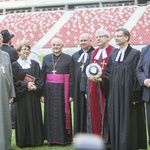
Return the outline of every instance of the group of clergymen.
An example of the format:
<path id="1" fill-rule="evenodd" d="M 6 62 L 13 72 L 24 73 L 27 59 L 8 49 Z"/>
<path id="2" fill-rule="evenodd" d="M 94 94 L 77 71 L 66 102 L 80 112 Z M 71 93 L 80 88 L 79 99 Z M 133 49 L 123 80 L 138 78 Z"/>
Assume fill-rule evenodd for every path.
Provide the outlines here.
<path id="1" fill-rule="evenodd" d="M 72 56 L 66 54 L 62 51 L 64 44 L 62 40 L 58 38 L 53 38 L 51 42 L 52 53 L 45 56 L 42 61 L 42 68 L 39 64 L 31 55 L 31 46 L 29 41 L 22 41 L 16 49 L 11 46 L 11 39 L 15 36 L 7 30 L 2 30 L 0 38 L 1 49 L 0 53 L 1 57 L 0 68 L 1 80 L 0 84 L 1 88 L 6 88 L 7 94 L 1 91 L 0 119 L 3 120 L 0 124 L 0 130 L 3 136 L 0 137 L 0 150 L 11 150 L 11 130 L 7 130 L 12 127 L 9 126 L 10 122 L 8 103 L 12 103 L 11 108 L 15 107 L 15 121 L 16 145 L 20 147 L 35 146 L 43 144 L 44 140 L 47 140 L 49 146 L 54 145 L 68 145 L 72 143 L 74 135 L 85 133 L 98 136 L 103 140 L 107 149 L 118 150 L 130 150 L 147 149 L 146 125 L 145 110 L 146 107 L 148 130 L 148 134 L 150 137 L 150 101 L 150 45 L 146 46 L 140 51 L 133 48 L 129 45 L 130 33 L 126 28 L 118 28 L 115 32 L 114 38 L 118 49 L 109 44 L 110 39 L 110 35 L 108 31 L 104 29 L 98 29 L 95 33 L 95 38 L 98 48 L 95 49 L 91 44 L 91 35 L 88 33 L 82 33 L 79 37 L 80 50 L 75 52 Z M 88 144 L 82 141 L 81 137 L 79 143 L 75 143 L 75 149 L 94 149 L 92 140 L 89 139 Z M 42 122 L 42 115 L 40 101 L 44 103 L 44 126 Z M 101 76 L 96 76 L 99 72 L 98 68 L 95 68 L 94 64 L 98 64 L 102 68 Z M 73 100 L 73 128 L 72 130 L 71 104 Z M 96 144 L 95 149 L 105 149 L 101 144 Z M 27 75 L 31 80 L 24 80 Z M 9 56 L 11 61 L 9 66 Z"/>

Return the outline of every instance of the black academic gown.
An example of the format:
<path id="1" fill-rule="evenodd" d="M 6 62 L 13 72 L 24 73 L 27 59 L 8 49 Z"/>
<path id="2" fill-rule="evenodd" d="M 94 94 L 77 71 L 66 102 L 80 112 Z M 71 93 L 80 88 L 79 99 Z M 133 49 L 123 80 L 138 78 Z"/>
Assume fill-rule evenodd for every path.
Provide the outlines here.
<path id="1" fill-rule="evenodd" d="M 73 57 L 74 74 L 74 98 L 73 96 L 74 100 L 74 134 L 79 133 L 87 132 L 86 131 L 86 127 L 87 119 L 86 121 L 87 115 L 87 111 L 86 107 L 87 107 L 85 96 L 85 92 L 81 92 L 81 86 L 87 86 L 82 84 L 83 82 L 81 84 L 81 80 L 82 74 L 83 74 L 81 69 L 83 68 L 81 68 L 82 64 L 82 60 L 81 62 L 77 62 L 83 52 L 82 48 L 81 50 L 78 51 L 74 53 L 72 57 Z M 92 46 L 87 53 L 89 53 L 95 49 Z"/>
<path id="2" fill-rule="evenodd" d="M 72 59 L 69 55 L 62 53 L 60 57 L 54 57 L 54 54 L 50 54 L 46 55 L 43 59 L 42 68 L 42 72 L 44 84 L 43 90 L 44 102 L 44 134 L 45 138 L 50 145 L 56 144 L 57 145 L 66 145 L 71 143 L 72 141 L 72 131 L 68 132 L 66 128 L 65 106 L 64 95 L 64 84 L 62 83 L 54 83 L 46 82 L 46 75 L 49 74 L 53 74 L 52 72 L 55 67 L 56 73 L 54 74 L 69 74 L 70 76 L 69 96 L 69 97 L 73 97 L 73 70 Z M 57 62 L 54 68 L 54 60 L 57 59 Z M 71 114 L 69 119 L 71 124 Z M 71 112 L 71 106 L 69 109 L 70 109 Z"/>
<path id="3" fill-rule="evenodd" d="M 31 61 L 31 68 L 27 69 L 22 69 L 22 68 L 17 61 L 12 64 L 12 68 L 14 77 L 14 83 L 16 94 L 15 103 L 16 123 L 16 127 L 15 131 L 16 135 L 16 145 L 20 147 L 32 146 L 41 145 L 43 142 L 43 129 L 42 116 L 40 99 L 41 95 L 42 82 L 41 77 L 41 73 L 39 65 L 36 61 L 32 60 Z M 35 77 L 35 84 L 37 88 L 37 90 L 35 91 L 28 91 L 27 88 L 27 82 L 23 81 L 26 73 Z"/>
<path id="4" fill-rule="evenodd" d="M 144 104 L 141 100 L 141 88 L 138 83 L 136 78 L 135 71 L 140 56 L 140 52 L 128 46 L 125 55 L 123 62 L 121 62 L 115 61 L 118 51 L 119 50 L 114 50 L 114 51 L 109 59 L 109 61 L 107 65 L 105 75 L 104 82 L 108 82 L 109 80 L 109 84 L 108 106 L 108 115 L 109 119 L 110 129 L 111 142 L 112 150 L 131 150 L 146 149 L 146 132 L 145 117 Z M 131 103 L 135 101 L 141 101 L 135 105 Z"/>

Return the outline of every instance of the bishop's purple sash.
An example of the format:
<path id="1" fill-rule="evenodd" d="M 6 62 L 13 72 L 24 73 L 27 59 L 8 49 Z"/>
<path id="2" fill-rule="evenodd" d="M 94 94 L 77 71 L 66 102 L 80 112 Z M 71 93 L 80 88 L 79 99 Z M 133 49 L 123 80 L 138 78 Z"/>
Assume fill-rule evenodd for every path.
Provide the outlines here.
<path id="1" fill-rule="evenodd" d="M 69 74 L 47 74 L 46 77 L 46 82 L 55 83 L 64 83 L 64 91 L 65 107 L 66 123 L 66 129 L 68 130 L 68 134 L 71 133 L 71 127 L 70 116 L 70 112 L 69 97 Z"/>

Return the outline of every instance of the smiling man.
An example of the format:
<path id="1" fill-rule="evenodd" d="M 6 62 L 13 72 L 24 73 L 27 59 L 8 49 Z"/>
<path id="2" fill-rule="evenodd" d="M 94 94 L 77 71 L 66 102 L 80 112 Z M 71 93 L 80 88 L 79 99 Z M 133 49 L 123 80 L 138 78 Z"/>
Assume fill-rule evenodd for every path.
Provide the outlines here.
<path id="1" fill-rule="evenodd" d="M 99 78 L 94 78 L 96 79 L 90 79 L 88 80 L 87 89 L 87 107 L 88 111 L 87 120 L 87 132 L 90 133 L 96 134 L 102 137 L 106 144 L 109 140 L 108 139 L 109 136 L 108 131 L 108 125 L 107 110 L 106 97 L 103 96 L 106 95 L 102 93 L 102 89 L 100 83 Z M 98 48 L 95 49 L 90 55 L 89 59 L 87 60 L 87 64 L 95 63 L 100 66 L 101 66 L 102 70 L 102 76 L 104 76 L 104 72 L 108 59 L 109 56 L 113 50 L 113 46 L 112 46 L 109 44 L 110 36 L 109 32 L 107 30 L 103 29 L 98 29 L 95 33 L 95 38 Z"/>
<path id="2" fill-rule="evenodd" d="M 44 103 L 44 128 L 45 138 L 47 141 L 49 145 L 64 145 L 71 144 L 72 140 L 71 115 L 70 103 L 73 99 L 73 68 L 72 59 L 69 55 L 62 52 L 62 47 L 63 49 L 64 44 L 62 40 L 58 38 L 53 38 L 51 42 L 51 46 L 53 53 L 51 54 L 46 55 L 43 59 L 42 68 L 42 74 L 44 83 L 42 100 Z"/>
<path id="3" fill-rule="evenodd" d="M 83 86 L 83 84 L 81 82 L 81 78 L 83 74 L 83 72 L 82 72 L 89 53 L 95 49 L 91 46 L 91 39 L 90 34 L 86 33 L 82 33 L 79 38 L 79 42 L 81 49 L 73 54 L 73 58 L 74 74 L 74 87 L 75 85 L 74 92 L 74 133 L 81 133 L 86 132 L 87 114 L 87 106 L 86 102 L 85 93 L 83 92 L 81 92 L 81 86 Z"/>

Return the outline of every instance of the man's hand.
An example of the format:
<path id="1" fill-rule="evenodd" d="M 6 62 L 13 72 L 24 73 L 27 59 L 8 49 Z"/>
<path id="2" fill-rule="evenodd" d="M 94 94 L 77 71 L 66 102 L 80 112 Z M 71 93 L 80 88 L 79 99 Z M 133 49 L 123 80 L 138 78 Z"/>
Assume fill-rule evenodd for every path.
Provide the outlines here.
<path id="1" fill-rule="evenodd" d="M 42 97 L 40 99 L 43 104 L 44 102 L 44 96 L 40 96 Z"/>
<path id="2" fill-rule="evenodd" d="M 102 82 L 102 78 L 98 77 L 100 78 L 89 78 L 89 80 L 96 82 Z"/>
<path id="3" fill-rule="evenodd" d="M 144 81 L 144 85 L 149 88 L 150 86 L 150 79 L 145 79 Z"/>
<path id="4" fill-rule="evenodd" d="M 9 102 L 10 104 L 14 102 L 14 98 L 9 98 Z"/>
<path id="5" fill-rule="evenodd" d="M 72 102 L 73 101 L 73 97 L 69 97 L 69 102 Z"/>
<path id="6" fill-rule="evenodd" d="M 131 103 L 133 104 L 134 105 L 135 105 L 141 101 L 136 101 Z"/>

